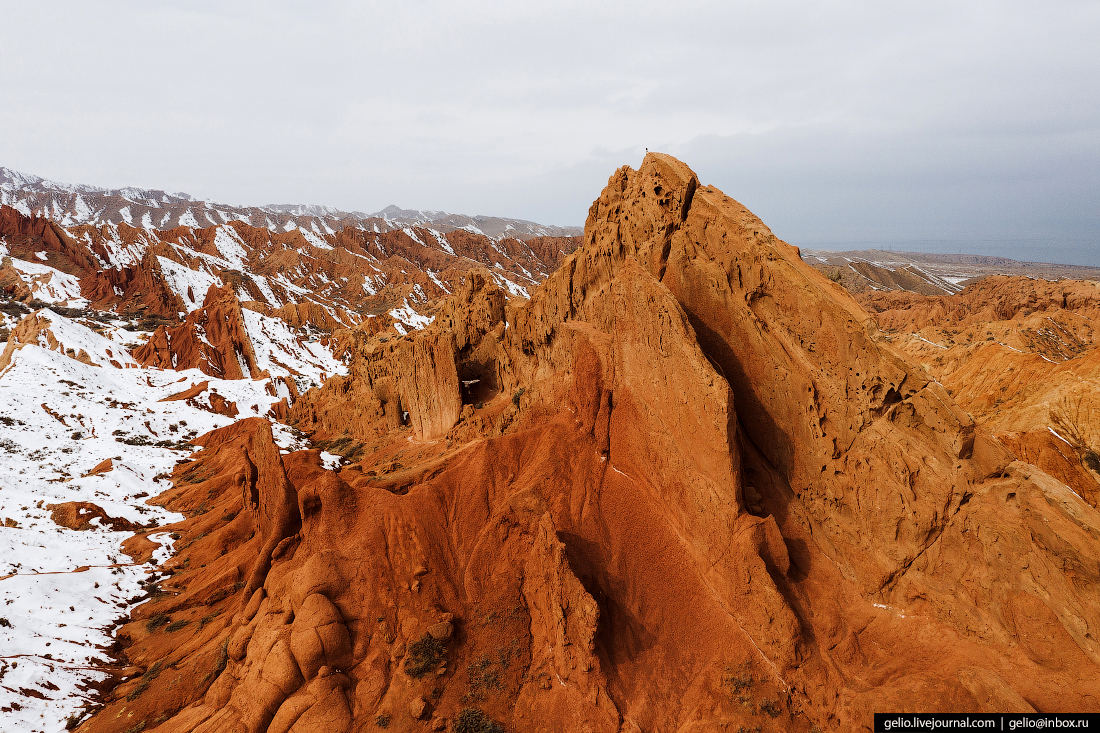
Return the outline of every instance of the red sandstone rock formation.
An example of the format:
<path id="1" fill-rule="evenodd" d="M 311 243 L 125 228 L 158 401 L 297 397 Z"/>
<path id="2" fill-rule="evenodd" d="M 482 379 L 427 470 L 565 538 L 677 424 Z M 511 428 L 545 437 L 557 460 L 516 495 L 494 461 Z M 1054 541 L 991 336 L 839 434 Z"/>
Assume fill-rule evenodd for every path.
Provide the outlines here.
<path id="1" fill-rule="evenodd" d="M 534 288 L 580 240 L 576 237 L 538 237 L 526 241 L 508 238 L 495 239 L 459 228 L 446 233 L 420 226 L 394 228 L 384 222 L 368 220 L 334 233 L 308 233 L 298 229 L 274 231 L 236 221 L 203 228 L 180 226 L 165 230 L 140 229 L 123 223 L 98 226 L 82 224 L 65 227 L 42 217 L 27 217 L 9 206 L 0 207 L 0 232 L 14 257 L 54 267 L 80 278 L 81 294 L 96 309 L 175 322 L 204 301 L 205 293 L 183 287 L 173 269 L 192 271 L 183 280 L 215 281 L 255 309 L 282 318 L 295 327 L 308 326 L 328 333 L 373 319 L 372 330 L 382 330 L 394 323 L 389 311 L 410 306 L 423 316 L 470 269 L 488 267 L 518 293 L 517 287 Z M 0 270 L 0 287 L 10 297 L 31 298 L 24 279 L 13 271 Z"/>
<path id="2" fill-rule="evenodd" d="M 990 430 L 1022 460 L 1035 465 L 1067 485 L 1094 507 L 1100 506 L 1100 356 L 1097 320 L 1100 316 L 1100 285 L 1090 281 L 1049 281 L 1020 277 L 989 277 L 956 296 L 929 298 L 898 293 L 871 295 L 862 299 L 883 327 L 897 333 L 890 340 L 939 380 L 965 409 Z"/>
<path id="3" fill-rule="evenodd" d="M 195 461 L 178 467 L 163 503 L 189 515 L 161 597 L 141 607 L 124 631 L 127 658 L 145 673 L 118 686 L 103 710 L 79 728 L 84 731 L 306 731 L 421 730 L 433 719 L 454 730 L 459 720 L 492 719 L 515 731 L 858 730 L 881 710 L 1087 710 L 1100 706 L 1100 515 L 1055 478 L 1023 460 L 967 415 L 940 384 L 891 345 L 848 293 L 806 264 L 751 213 L 668 156 L 648 154 L 639 171 L 620 169 L 590 210 L 583 245 L 522 304 L 509 304 L 490 279 L 472 272 L 430 327 L 399 339 L 362 330 L 344 337 L 353 359 L 350 373 L 302 396 L 290 416 L 302 429 L 356 459 L 335 472 L 324 468 L 318 449 L 280 455 L 265 421 L 253 418 L 208 434 Z"/>
<path id="4" fill-rule="evenodd" d="M 196 368 L 208 375 L 223 379 L 255 378 L 259 376 L 252 344 L 247 332 L 240 303 L 232 291 L 212 286 L 204 296 L 203 307 L 190 313 L 184 321 L 175 327 L 160 326 L 144 345 L 134 350 L 133 355 L 142 365 L 170 369 L 185 369 Z"/>
<path id="5" fill-rule="evenodd" d="M 93 503 L 81 501 L 46 505 L 47 509 L 51 511 L 51 519 L 58 525 L 77 530 L 85 530 L 89 529 L 93 520 L 98 520 L 104 525 L 116 531 L 134 531 L 142 526 L 125 519 L 111 517 L 100 507 Z"/>

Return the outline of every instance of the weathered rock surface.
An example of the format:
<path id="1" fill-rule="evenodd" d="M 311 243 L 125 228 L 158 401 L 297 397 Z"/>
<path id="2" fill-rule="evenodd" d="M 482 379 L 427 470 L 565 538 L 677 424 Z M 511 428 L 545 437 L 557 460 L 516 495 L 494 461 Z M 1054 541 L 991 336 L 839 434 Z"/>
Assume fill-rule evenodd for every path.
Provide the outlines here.
<path id="1" fill-rule="evenodd" d="M 362 329 L 346 336 L 350 371 L 299 398 L 289 418 L 326 445 L 358 446 L 342 469 L 326 470 L 317 449 L 280 455 L 266 421 L 254 418 L 208 434 L 195 461 L 177 468 L 174 487 L 159 500 L 188 514 L 163 596 L 144 606 L 125 629 L 128 660 L 146 671 L 144 683 L 126 682 L 80 731 L 123 731 L 143 722 L 153 731 L 305 731 L 421 730 L 432 720 L 494 720 L 515 731 L 861 730 L 879 710 L 1088 710 L 1100 706 L 1100 514 L 1056 479 L 1023 460 L 971 418 L 936 380 L 893 346 L 846 291 L 809 266 L 752 214 L 666 155 L 648 154 L 639 170 L 618 170 L 590 211 L 583 244 L 523 303 L 507 303 L 493 280 L 473 272 L 429 327 L 397 339 Z"/>
<path id="2" fill-rule="evenodd" d="M 193 311 L 178 325 L 170 328 L 164 325 L 159 326 L 146 343 L 134 350 L 133 355 L 142 365 L 170 369 L 184 369 L 197 368 L 208 375 L 224 379 L 237 379 L 260 377 L 254 350 L 245 325 L 241 304 L 232 290 L 211 286 L 204 295 L 203 307 Z"/>
<path id="3" fill-rule="evenodd" d="M 990 277 L 949 298 L 925 298 L 904 294 L 878 294 L 864 298 L 865 305 L 891 334 L 892 344 L 915 360 L 947 388 L 961 405 L 1020 458 L 1059 479 L 1094 507 L 1100 506 L 1100 332 L 1100 283 L 1068 280 L 1053 282 L 1020 277 Z"/>

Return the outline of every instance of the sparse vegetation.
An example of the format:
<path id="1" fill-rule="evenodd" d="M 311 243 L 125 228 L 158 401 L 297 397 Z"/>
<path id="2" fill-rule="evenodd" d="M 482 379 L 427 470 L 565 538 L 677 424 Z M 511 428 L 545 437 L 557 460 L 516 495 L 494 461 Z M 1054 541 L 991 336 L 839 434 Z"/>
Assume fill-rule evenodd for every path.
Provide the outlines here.
<path id="1" fill-rule="evenodd" d="M 180 619 L 172 622 L 165 627 L 166 632 L 174 632 L 179 630 L 187 626 L 190 622 L 187 620 Z"/>
<path id="2" fill-rule="evenodd" d="M 502 689 L 501 674 L 502 668 L 494 665 L 488 654 L 483 654 L 479 659 L 468 666 L 468 687 L 462 698 L 464 702 L 485 702 L 488 692 Z"/>
<path id="3" fill-rule="evenodd" d="M 208 602 L 211 604 L 216 603 L 230 596 L 235 594 L 244 588 L 244 581 L 239 581 L 232 586 L 223 587 L 212 593 Z M 202 536 L 195 539 L 202 539 Z"/>
<path id="4" fill-rule="evenodd" d="M 127 697 L 128 702 L 136 699 L 147 690 L 152 681 L 158 677 L 162 670 L 162 662 L 158 661 L 144 673 L 138 685 Z M 144 723 L 142 723 L 142 730 L 144 727 Z"/>
<path id="5" fill-rule="evenodd" d="M 775 718 L 783 713 L 776 700 L 770 699 L 764 699 L 759 705 L 759 709 L 770 717 Z"/>
<path id="6" fill-rule="evenodd" d="M 525 387 L 521 387 L 512 395 L 512 401 L 516 408 L 518 409 L 520 405 L 520 400 L 522 396 L 526 391 Z"/>
<path id="7" fill-rule="evenodd" d="M 168 625 L 172 623 L 172 618 L 167 614 L 161 613 L 150 617 L 146 623 L 146 630 L 151 633 L 156 631 L 160 628 Z"/>
<path id="8" fill-rule="evenodd" d="M 504 733 L 504 729 L 478 708 L 464 708 L 456 717 L 453 724 L 453 733 Z"/>
<path id="9" fill-rule="evenodd" d="M 409 645 L 405 662 L 405 672 L 411 677 L 418 679 L 436 668 L 446 653 L 446 648 L 441 642 L 430 635 L 426 634 L 418 640 Z"/>
<path id="10" fill-rule="evenodd" d="M 30 312 L 32 310 L 17 301 L 8 300 L 0 304 L 0 311 L 10 316 L 21 318 Z"/>
<path id="11" fill-rule="evenodd" d="M 362 443 L 354 441 L 350 436 L 345 435 L 339 438 L 328 441 L 322 441 L 315 444 L 316 447 L 333 454 L 338 455 L 349 461 L 353 461 L 362 455 L 365 445 Z"/>
<path id="12" fill-rule="evenodd" d="M 1095 472 L 1100 473 L 1100 454 L 1091 449 L 1087 449 L 1084 454 L 1083 461 L 1086 466 Z"/>
<path id="13" fill-rule="evenodd" d="M 384 729 L 388 728 L 391 721 L 391 715 L 384 713 L 378 715 L 375 722 L 376 726 Z"/>
<path id="14" fill-rule="evenodd" d="M 202 682 L 217 679 L 227 666 L 228 660 L 228 645 L 231 638 L 227 636 L 223 642 L 220 648 L 211 671 L 203 678 Z"/>
<path id="15" fill-rule="evenodd" d="M 743 665 L 738 668 L 727 667 L 722 678 L 722 686 L 728 688 L 731 699 L 746 708 L 751 708 L 753 703 L 752 689 L 755 684 L 755 680 L 748 665 Z"/>

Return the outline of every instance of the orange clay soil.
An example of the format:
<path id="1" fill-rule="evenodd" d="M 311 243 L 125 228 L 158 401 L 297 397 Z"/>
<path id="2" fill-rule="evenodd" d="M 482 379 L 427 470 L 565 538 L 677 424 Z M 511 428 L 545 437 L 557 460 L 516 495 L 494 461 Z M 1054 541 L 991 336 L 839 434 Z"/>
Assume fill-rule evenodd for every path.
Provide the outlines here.
<path id="1" fill-rule="evenodd" d="M 364 332 L 348 335 L 351 372 L 301 396 L 288 419 L 352 463 L 326 471 L 319 450 L 279 454 L 266 419 L 252 418 L 204 436 L 204 450 L 174 472 L 175 487 L 158 500 L 187 514 L 165 582 L 121 631 L 131 674 L 80 731 L 331 733 L 390 730 L 510 731 L 869 731 L 874 711 L 1085 710 L 1100 708 L 1100 515 L 1056 479 L 1024 461 L 967 416 L 944 388 L 890 344 L 847 292 L 807 265 L 752 214 L 666 155 L 648 154 L 639 171 L 620 169 L 590 210 L 583 245 L 521 305 L 509 304 L 488 277 L 471 274 L 429 327 L 399 339 Z"/>

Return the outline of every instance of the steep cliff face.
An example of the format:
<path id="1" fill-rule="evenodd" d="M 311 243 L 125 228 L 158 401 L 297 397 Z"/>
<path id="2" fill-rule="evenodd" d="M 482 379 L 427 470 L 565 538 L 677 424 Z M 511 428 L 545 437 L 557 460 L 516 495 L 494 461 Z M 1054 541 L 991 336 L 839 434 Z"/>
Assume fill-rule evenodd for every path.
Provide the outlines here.
<path id="1" fill-rule="evenodd" d="M 347 461 L 332 471 L 317 449 L 280 455 L 263 420 L 247 421 L 206 436 L 204 452 L 175 472 L 175 489 L 161 497 L 170 509 L 204 511 L 176 528 L 183 536 L 165 589 L 179 594 L 151 602 L 128 628 L 128 657 L 144 675 L 116 689 L 113 701 L 80 730 L 221 731 L 457 730 L 491 718 L 516 731 L 856 730 L 869 728 L 874 710 L 1085 710 L 1100 705 L 1100 514 L 1046 473 L 1020 460 L 968 416 L 940 385 L 891 345 L 847 292 L 805 263 L 752 214 L 669 156 L 649 153 L 639 170 L 618 170 L 590 211 L 583 244 L 524 303 L 508 303 L 491 278 L 473 272 L 428 328 L 396 339 L 361 329 L 345 336 L 350 369 L 297 401 L 289 419 Z M 190 622 L 169 633 L 158 616 Z"/>

